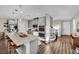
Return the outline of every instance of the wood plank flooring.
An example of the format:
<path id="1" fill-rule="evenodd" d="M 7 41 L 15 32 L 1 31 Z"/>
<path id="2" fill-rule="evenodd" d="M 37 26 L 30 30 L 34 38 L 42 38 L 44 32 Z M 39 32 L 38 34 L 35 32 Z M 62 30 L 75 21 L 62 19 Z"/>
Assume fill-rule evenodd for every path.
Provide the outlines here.
<path id="1" fill-rule="evenodd" d="M 42 42 L 43 43 L 39 46 L 38 53 L 39 54 L 73 54 L 74 52 L 71 47 L 70 40 L 70 36 L 63 36 L 59 38 L 58 37 L 57 41 L 49 43 L 50 44 L 46 44 Z M 5 46 L 5 41 L 4 40 L 0 40 L 0 54 L 7 54 L 7 48 Z M 16 54 L 16 53 L 15 52 L 15 54 Z"/>
<path id="2" fill-rule="evenodd" d="M 8 50 L 5 46 L 5 42 L 3 38 L 1 41 L 0 39 L 0 54 L 7 54 L 8 52 Z"/>
<path id="3" fill-rule="evenodd" d="M 62 37 L 57 39 L 57 41 L 53 42 L 50 43 L 46 45 L 47 44 L 42 43 L 39 47 L 38 54 L 71 54 L 76 53 L 72 50 L 70 42 L 70 36 L 62 36 Z"/>

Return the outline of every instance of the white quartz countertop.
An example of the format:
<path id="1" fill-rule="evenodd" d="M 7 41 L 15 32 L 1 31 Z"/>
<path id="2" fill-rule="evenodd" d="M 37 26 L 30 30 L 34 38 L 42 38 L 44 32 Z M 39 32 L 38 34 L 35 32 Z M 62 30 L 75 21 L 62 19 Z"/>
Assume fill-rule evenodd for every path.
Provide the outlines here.
<path id="1" fill-rule="evenodd" d="M 17 45 L 19 45 L 26 44 L 26 43 L 34 40 L 38 40 L 39 39 L 35 36 L 27 34 L 27 37 L 20 37 L 18 33 L 7 33 L 7 34 L 12 41 Z"/>

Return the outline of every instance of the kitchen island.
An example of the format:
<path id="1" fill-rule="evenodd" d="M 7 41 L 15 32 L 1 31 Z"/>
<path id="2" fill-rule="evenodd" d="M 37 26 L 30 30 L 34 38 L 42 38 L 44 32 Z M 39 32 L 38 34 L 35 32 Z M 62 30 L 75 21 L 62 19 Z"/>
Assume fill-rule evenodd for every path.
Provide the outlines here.
<path id="1" fill-rule="evenodd" d="M 18 46 L 19 45 L 23 45 L 23 46 L 17 49 L 16 50 L 18 54 L 36 54 L 38 50 L 38 38 L 35 36 L 27 34 L 27 37 L 20 37 L 18 33 L 6 33 L 7 36 Z"/>

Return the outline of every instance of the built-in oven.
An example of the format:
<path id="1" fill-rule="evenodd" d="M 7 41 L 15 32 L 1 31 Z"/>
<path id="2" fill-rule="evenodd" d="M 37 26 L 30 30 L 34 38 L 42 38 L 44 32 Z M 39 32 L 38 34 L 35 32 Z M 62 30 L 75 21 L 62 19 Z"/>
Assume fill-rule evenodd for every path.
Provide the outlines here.
<path id="1" fill-rule="evenodd" d="M 40 38 L 41 37 L 45 37 L 45 34 L 43 33 L 39 33 Z"/>
<path id="2" fill-rule="evenodd" d="M 39 31 L 45 31 L 45 26 L 39 26 Z"/>

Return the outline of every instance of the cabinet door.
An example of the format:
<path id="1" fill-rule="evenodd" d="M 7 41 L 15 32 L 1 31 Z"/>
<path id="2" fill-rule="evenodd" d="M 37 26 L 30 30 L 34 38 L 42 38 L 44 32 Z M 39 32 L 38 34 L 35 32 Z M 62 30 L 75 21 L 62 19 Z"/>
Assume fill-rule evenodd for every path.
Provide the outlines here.
<path id="1" fill-rule="evenodd" d="M 40 19 L 39 17 L 38 24 L 41 25 L 45 25 L 45 17 L 41 17 Z"/>
<path id="2" fill-rule="evenodd" d="M 19 20 L 18 24 L 18 28 L 19 32 L 26 32 L 28 29 L 28 21 L 23 20 L 23 21 L 20 22 Z"/>

